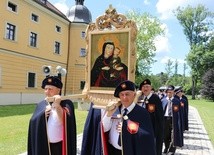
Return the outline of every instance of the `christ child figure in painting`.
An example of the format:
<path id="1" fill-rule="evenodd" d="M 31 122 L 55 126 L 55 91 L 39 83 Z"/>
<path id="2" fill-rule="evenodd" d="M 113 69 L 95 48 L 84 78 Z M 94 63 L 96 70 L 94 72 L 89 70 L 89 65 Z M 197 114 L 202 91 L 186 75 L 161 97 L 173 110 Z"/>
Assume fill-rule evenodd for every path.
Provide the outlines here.
<path id="1" fill-rule="evenodd" d="M 111 71 L 110 72 L 110 77 L 111 79 L 119 77 L 120 73 L 120 71 L 124 69 L 123 65 L 122 67 L 121 58 L 119 56 L 120 52 L 121 54 L 121 49 L 118 47 L 116 47 L 114 51 L 114 53 L 111 61 L 110 64 Z"/>

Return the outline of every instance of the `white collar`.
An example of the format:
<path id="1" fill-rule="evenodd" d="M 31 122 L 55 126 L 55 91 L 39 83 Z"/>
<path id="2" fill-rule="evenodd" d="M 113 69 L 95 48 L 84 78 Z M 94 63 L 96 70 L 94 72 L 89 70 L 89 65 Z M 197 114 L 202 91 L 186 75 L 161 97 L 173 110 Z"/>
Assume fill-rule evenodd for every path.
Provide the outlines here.
<path id="1" fill-rule="evenodd" d="M 136 104 L 133 102 L 130 106 L 125 109 L 129 110 L 127 112 L 127 114 L 133 110 Z M 123 113 L 125 108 L 126 107 L 122 106 L 121 111 L 121 113 Z"/>
<path id="2" fill-rule="evenodd" d="M 147 97 L 148 100 L 152 95 L 152 92 L 149 92 L 151 93 L 147 96 L 144 95 L 144 99 Z"/>

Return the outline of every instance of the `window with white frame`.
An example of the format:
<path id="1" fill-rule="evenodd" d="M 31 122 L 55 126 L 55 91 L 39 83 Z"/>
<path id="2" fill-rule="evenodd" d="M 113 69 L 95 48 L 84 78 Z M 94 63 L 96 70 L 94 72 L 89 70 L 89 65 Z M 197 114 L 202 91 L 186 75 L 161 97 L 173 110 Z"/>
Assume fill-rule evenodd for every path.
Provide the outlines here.
<path id="1" fill-rule="evenodd" d="M 9 1 L 8 2 L 8 7 L 7 5 L 8 10 L 12 11 L 13 12 L 17 12 L 17 5 Z"/>
<path id="2" fill-rule="evenodd" d="M 56 30 L 57 32 L 61 32 L 61 27 L 56 25 Z"/>
<path id="3" fill-rule="evenodd" d="M 85 48 L 81 48 L 80 51 L 80 57 L 85 57 L 86 55 L 86 49 Z"/>
<path id="4" fill-rule="evenodd" d="M 32 72 L 28 72 L 28 88 L 35 88 L 36 78 L 36 74 Z"/>
<path id="5" fill-rule="evenodd" d="M 56 41 L 55 42 L 55 49 L 54 53 L 56 54 L 60 54 L 60 43 Z"/>
<path id="6" fill-rule="evenodd" d="M 81 38 L 85 39 L 85 31 L 82 31 L 81 34 Z"/>
<path id="7" fill-rule="evenodd" d="M 35 47 L 37 47 L 37 34 L 33 32 L 30 32 L 30 46 Z"/>
<path id="8" fill-rule="evenodd" d="M 7 22 L 6 35 L 6 39 L 13 40 L 15 40 L 16 26 L 12 24 L 8 23 Z"/>
<path id="9" fill-rule="evenodd" d="M 39 20 L 39 16 L 33 13 L 31 15 L 31 20 L 35 22 L 38 22 Z"/>

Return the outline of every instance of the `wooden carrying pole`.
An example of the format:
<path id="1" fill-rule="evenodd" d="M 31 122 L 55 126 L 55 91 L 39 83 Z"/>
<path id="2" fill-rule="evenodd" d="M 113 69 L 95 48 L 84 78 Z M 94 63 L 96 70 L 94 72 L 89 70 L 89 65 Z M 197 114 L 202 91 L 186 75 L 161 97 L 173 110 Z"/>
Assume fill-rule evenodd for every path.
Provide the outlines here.
<path id="1" fill-rule="evenodd" d="M 70 100 L 75 99 L 79 99 L 88 100 L 94 104 L 93 107 L 93 108 L 100 109 L 104 109 L 108 111 L 108 110 L 112 110 L 116 107 L 120 106 L 121 104 L 120 100 L 119 98 L 109 99 L 102 99 L 95 97 L 90 96 L 86 94 L 76 94 L 72 95 L 62 96 L 61 99 L 64 100 L 68 99 Z M 134 101 L 134 103 L 137 103 L 138 102 L 138 98 L 142 95 L 142 92 L 140 91 L 136 91 L 136 95 Z M 48 102 L 54 102 L 54 97 L 47 97 L 45 100 Z"/>

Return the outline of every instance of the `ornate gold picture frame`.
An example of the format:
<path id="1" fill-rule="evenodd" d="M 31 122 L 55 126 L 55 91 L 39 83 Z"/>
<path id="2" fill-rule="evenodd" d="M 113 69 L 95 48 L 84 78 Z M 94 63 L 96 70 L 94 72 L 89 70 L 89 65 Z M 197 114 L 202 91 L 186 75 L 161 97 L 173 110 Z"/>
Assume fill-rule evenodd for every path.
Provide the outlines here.
<path id="1" fill-rule="evenodd" d="M 101 16 L 96 19 L 96 23 L 92 23 L 88 25 L 86 32 L 86 44 L 87 42 L 86 51 L 86 80 L 85 87 L 83 92 L 91 95 L 100 97 L 101 94 L 103 98 L 110 98 L 105 96 L 112 96 L 114 90 L 117 85 L 121 82 L 125 80 L 130 80 L 134 82 L 135 78 L 135 67 L 136 57 L 135 46 L 135 42 L 137 31 L 136 25 L 132 20 L 127 20 L 125 16 L 121 14 L 117 14 L 116 10 L 110 5 L 108 9 L 106 10 L 104 15 Z"/>

